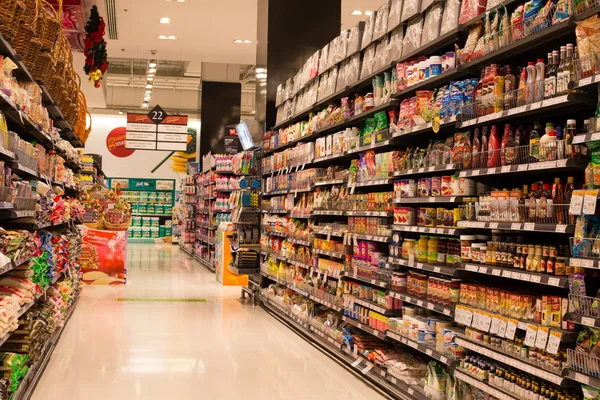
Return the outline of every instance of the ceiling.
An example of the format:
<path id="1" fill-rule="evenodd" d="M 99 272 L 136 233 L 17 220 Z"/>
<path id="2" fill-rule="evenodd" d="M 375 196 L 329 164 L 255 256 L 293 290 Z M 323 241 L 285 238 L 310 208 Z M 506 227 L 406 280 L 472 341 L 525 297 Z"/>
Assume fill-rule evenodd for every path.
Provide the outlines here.
<path id="1" fill-rule="evenodd" d="M 112 3 L 114 6 L 118 39 L 108 39 L 108 50 L 111 57 L 132 58 L 149 58 L 151 49 L 157 51 L 156 57 L 162 60 L 176 60 L 197 63 L 204 62 L 246 64 L 255 64 L 255 53 L 257 10 L 257 0 L 188 0 L 182 3 L 176 1 L 154 0 L 95 0 L 101 14 L 106 17 Z M 158 35 L 177 36 L 176 40 L 159 40 Z M 232 42 L 236 39 L 252 40 L 253 44 L 239 44 Z M 160 17 L 169 17 L 172 21 L 168 24 L 159 24 Z"/>
<path id="2" fill-rule="evenodd" d="M 172 0 L 82 0 L 87 5 L 96 4 L 108 27 L 106 36 L 110 67 L 101 89 L 94 89 L 92 85 L 84 85 L 89 107 L 95 109 L 138 109 L 143 99 L 146 69 L 149 59 L 158 59 L 158 67 L 151 104 L 159 103 L 164 107 L 188 111 L 199 110 L 200 77 L 203 63 L 239 65 L 242 88 L 242 113 L 251 113 L 254 109 L 254 67 L 256 56 L 257 0 L 188 0 L 182 3 Z M 342 0 L 342 29 L 349 29 L 358 22 L 367 18 L 364 14 L 357 16 L 351 14 L 353 10 L 370 11 L 376 10 L 384 0 Z M 177 36 L 176 40 L 159 40 L 158 35 Z M 109 38 L 113 22 L 116 30 L 117 39 Z M 235 39 L 252 40 L 251 44 L 234 43 Z M 76 57 L 78 64 L 83 65 L 83 55 L 79 52 Z M 162 17 L 170 18 L 170 24 L 159 24 Z"/>

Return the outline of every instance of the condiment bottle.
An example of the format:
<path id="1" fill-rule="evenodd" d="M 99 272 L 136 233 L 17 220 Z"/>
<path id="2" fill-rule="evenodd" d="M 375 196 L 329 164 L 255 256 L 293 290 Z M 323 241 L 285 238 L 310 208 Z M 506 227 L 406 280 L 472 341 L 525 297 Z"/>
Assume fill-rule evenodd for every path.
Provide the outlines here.
<path id="1" fill-rule="evenodd" d="M 479 160 L 480 156 L 481 149 L 480 132 L 478 126 L 475 130 L 473 139 L 472 144 L 472 168 L 475 169 L 480 168 Z"/>
<path id="2" fill-rule="evenodd" d="M 488 145 L 487 128 L 488 127 L 484 126 L 482 131 L 481 144 L 480 160 L 479 164 L 481 168 L 488 164 L 487 163 L 488 151 Z"/>
<path id="3" fill-rule="evenodd" d="M 517 104 L 514 105 L 514 107 L 524 105 L 526 104 L 527 96 L 526 97 L 527 81 L 527 69 L 524 67 L 522 67 L 519 79 L 518 91 L 517 96 Z"/>
<path id="4" fill-rule="evenodd" d="M 505 82 L 504 71 L 495 64 L 492 64 L 492 68 L 495 70 L 492 74 L 494 85 L 494 97 L 493 102 L 494 112 L 501 112 L 504 108 L 504 92 Z"/>
<path id="5" fill-rule="evenodd" d="M 527 216 L 529 221 L 534 221 L 538 214 L 539 198 L 539 183 L 534 183 L 531 188 L 531 192 L 528 201 L 528 214 Z"/>
<path id="6" fill-rule="evenodd" d="M 541 265 L 542 255 L 542 246 L 540 245 L 536 245 L 535 248 L 535 254 L 532 261 L 532 271 L 539 272 L 541 272 L 540 265 Z"/>
<path id="7" fill-rule="evenodd" d="M 527 257 L 525 261 L 525 269 L 528 271 L 533 271 L 532 267 L 535 254 L 535 247 L 532 245 L 531 244 L 528 248 Z"/>
<path id="8" fill-rule="evenodd" d="M 546 75 L 544 83 L 544 98 L 551 98 L 555 96 L 556 90 L 556 69 L 554 69 L 558 66 L 554 64 L 554 58 L 553 53 L 548 53 L 548 67 L 546 71 Z"/>
<path id="9" fill-rule="evenodd" d="M 516 94 L 515 91 L 518 88 L 516 83 L 517 79 L 510 65 L 506 65 L 504 69 L 505 69 L 504 83 L 504 109 L 507 110 L 511 108 L 515 107 Z"/>
<path id="10" fill-rule="evenodd" d="M 516 249 L 513 261 L 513 268 L 518 269 L 520 268 L 520 261 L 522 254 L 522 247 L 520 244 L 516 244 Z"/>
<path id="11" fill-rule="evenodd" d="M 565 149 L 565 156 L 568 158 L 575 158 L 579 157 L 579 146 L 577 145 L 569 144 L 576 135 L 577 133 L 576 120 L 572 119 L 568 119 L 566 127 L 565 135 L 564 137 L 566 142 Z"/>
<path id="12" fill-rule="evenodd" d="M 546 272 L 549 274 L 554 274 L 555 272 L 555 266 L 557 254 L 557 249 L 553 246 L 549 246 L 549 256 L 548 260 L 546 264 Z"/>
<path id="13" fill-rule="evenodd" d="M 526 93 L 526 101 L 528 105 L 536 101 L 535 98 L 536 71 L 535 63 L 530 61 L 528 63 L 527 70 Z"/>
<path id="14" fill-rule="evenodd" d="M 500 164 L 500 142 L 497 131 L 497 126 L 492 124 L 491 132 L 488 144 L 488 156 L 486 164 L 488 168 L 498 167 Z"/>
<path id="15" fill-rule="evenodd" d="M 535 120 L 533 129 L 529 133 L 529 142 L 530 150 L 529 148 L 530 155 L 536 158 L 539 158 L 540 137 L 541 127 L 541 123 Z"/>
<path id="16" fill-rule="evenodd" d="M 547 272 L 547 266 L 549 258 L 549 247 L 547 246 L 543 246 L 542 249 L 542 258 L 540 264 L 540 272 Z"/>

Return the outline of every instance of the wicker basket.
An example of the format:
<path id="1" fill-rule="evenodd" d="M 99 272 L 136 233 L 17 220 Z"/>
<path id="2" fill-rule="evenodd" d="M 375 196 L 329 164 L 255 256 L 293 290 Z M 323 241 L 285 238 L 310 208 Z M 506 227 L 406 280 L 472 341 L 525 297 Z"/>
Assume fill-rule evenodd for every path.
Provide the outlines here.
<path id="1" fill-rule="evenodd" d="M 121 231 L 126 230 L 130 227 L 132 222 L 132 218 L 130 214 L 128 221 L 124 223 L 118 224 L 114 224 L 110 223 L 103 218 L 104 226 L 106 230 Z"/>
<path id="2" fill-rule="evenodd" d="M 43 26 L 43 32 L 39 32 L 40 38 L 42 45 L 42 51 L 47 52 L 51 52 L 56 43 L 61 32 L 62 20 L 62 1 L 58 0 L 58 11 L 50 4 L 45 0 L 41 0 L 41 5 L 39 8 L 39 13 L 44 21 Z"/>
<path id="3" fill-rule="evenodd" d="M 20 16 L 19 21 L 14 21 L 17 26 L 16 31 L 11 44 L 16 53 L 22 56 L 27 66 L 32 67 L 36 56 L 41 48 L 41 43 L 38 39 L 37 30 L 36 31 L 38 16 L 39 0 L 25 0 L 24 5 L 24 9 Z"/>
<path id="4" fill-rule="evenodd" d="M 54 49 L 54 63 L 49 82 L 47 88 L 54 100 L 56 101 L 56 96 L 63 86 L 64 82 L 65 71 L 69 53 L 65 50 L 67 41 L 64 35 L 61 34 L 58 42 Z"/>
<path id="5" fill-rule="evenodd" d="M 104 225 L 104 221 L 102 216 L 101 215 L 97 222 L 88 222 L 84 223 L 88 228 L 95 229 L 102 229 L 102 228 Z"/>
<path id="6" fill-rule="evenodd" d="M 17 25 L 25 6 L 20 0 L 0 0 L 0 31 L 7 41 L 11 42 L 15 36 Z"/>

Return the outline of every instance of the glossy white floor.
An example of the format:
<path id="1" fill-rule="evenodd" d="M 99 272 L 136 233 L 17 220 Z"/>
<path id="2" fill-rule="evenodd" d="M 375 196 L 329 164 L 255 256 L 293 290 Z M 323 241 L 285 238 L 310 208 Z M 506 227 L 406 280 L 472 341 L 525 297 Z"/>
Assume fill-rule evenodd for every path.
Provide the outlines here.
<path id="1" fill-rule="evenodd" d="M 179 399 L 261 399 L 382 399 L 377 393 L 295 334 L 259 307 L 241 304 L 239 288 L 223 287 L 215 281 L 215 275 L 187 256 L 176 246 L 135 244 L 128 247 L 128 284 L 124 287 L 86 287 L 76 310 L 68 324 L 38 385 L 32 398 L 36 400 Z M 207 303 L 118 302 L 118 297 L 143 298 L 205 298 Z"/>

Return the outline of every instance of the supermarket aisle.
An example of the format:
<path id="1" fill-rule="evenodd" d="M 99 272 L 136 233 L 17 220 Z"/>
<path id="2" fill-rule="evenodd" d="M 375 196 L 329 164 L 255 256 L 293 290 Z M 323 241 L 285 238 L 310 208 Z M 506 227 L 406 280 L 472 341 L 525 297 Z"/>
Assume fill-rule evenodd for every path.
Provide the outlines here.
<path id="1" fill-rule="evenodd" d="M 276 399 L 378 399 L 382 397 L 288 329 L 260 308 L 242 305 L 238 299 L 239 288 L 224 288 L 215 282 L 215 276 L 174 246 L 129 245 L 128 260 L 129 271 L 127 287 L 85 287 L 78 306 L 55 350 L 51 360 L 32 398 L 38 400 L 168 399 Z M 118 301 L 118 297 L 137 298 L 204 298 L 207 303 Z"/>

